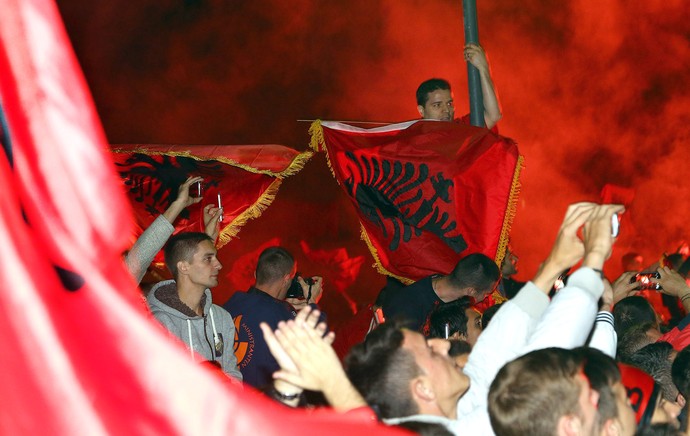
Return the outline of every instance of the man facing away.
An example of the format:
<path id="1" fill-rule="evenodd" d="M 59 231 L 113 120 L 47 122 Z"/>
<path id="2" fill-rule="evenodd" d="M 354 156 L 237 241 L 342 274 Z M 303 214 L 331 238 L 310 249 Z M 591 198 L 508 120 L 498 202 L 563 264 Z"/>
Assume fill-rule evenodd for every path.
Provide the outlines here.
<path id="1" fill-rule="evenodd" d="M 268 349 L 259 327 L 260 322 L 266 323 L 274 330 L 280 321 L 287 321 L 295 318 L 297 311 L 285 299 L 296 272 L 296 264 L 291 254 L 282 247 L 268 247 L 259 256 L 255 274 L 256 284 L 246 292 L 236 292 L 224 306 L 237 322 L 237 336 L 235 347 L 240 369 L 246 383 L 260 389 L 268 387 L 272 384 L 272 373 L 280 368 Z M 303 289 L 307 304 L 315 304 L 319 300 L 322 290 L 322 277 L 312 277 L 311 294 L 307 283 L 300 276 L 298 280 Z"/>
<path id="2" fill-rule="evenodd" d="M 164 251 L 166 265 L 175 279 L 158 283 L 150 291 L 147 301 L 153 315 L 168 331 L 186 344 L 194 360 L 196 354 L 221 368 L 223 372 L 241 381 L 242 375 L 237 366 L 237 361 L 233 352 L 233 344 L 235 333 L 234 323 L 229 313 L 219 306 L 212 303 L 210 288 L 217 286 L 219 270 L 223 267 L 216 257 L 217 251 L 211 238 L 204 233 L 186 232 L 173 236 L 168 242 Z"/>
<path id="3" fill-rule="evenodd" d="M 422 83 L 418 88 L 416 94 L 418 112 L 423 119 L 431 119 L 445 121 L 453 121 L 455 114 L 454 100 L 450 84 L 444 79 L 433 78 Z M 464 58 L 477 68 L 480 74 L 484 111 L 485 126 L 490 129 L 495 126 L 502 116 L 491 76 L 488 62 L 484 51 L 478 44 L 467 44 L 464 49 Z M 469 119 L 467 115 L 460 120 L 469 125 Z"/>

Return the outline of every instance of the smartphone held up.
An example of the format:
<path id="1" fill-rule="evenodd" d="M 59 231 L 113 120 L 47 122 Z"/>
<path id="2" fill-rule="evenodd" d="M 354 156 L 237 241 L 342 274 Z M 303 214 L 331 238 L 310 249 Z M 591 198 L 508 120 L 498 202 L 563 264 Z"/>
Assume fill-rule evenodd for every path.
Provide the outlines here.
<path id="1" fill-rule="evenodd" d="M 657 271 L 652 273 L 640 273 L 636 274 L 631 278 L 630 283 L 634 283 L 636 282 L 639 284 L 637 289 L 642 290 L 661 290 L 662 288 L 661 284 L 657 283 L 651 281 L 651 278 L 658 279 L 660 278 L 660 274 Z"/>
<path id="2" fill-rule="evenodd" d="M 203 197 L 204 189 L 202 182 L 203 181 L 198 181 L 189 186 L 189 193 L 190 197 L 196 198 Z"/>
<path id="3" fill-rule="evenodd" d="M 611 236 L 615 238 L 616 237 L 618 237 L 620 228 L 620 218 L 618 214 L 613 214 L 611 220 Z"/>

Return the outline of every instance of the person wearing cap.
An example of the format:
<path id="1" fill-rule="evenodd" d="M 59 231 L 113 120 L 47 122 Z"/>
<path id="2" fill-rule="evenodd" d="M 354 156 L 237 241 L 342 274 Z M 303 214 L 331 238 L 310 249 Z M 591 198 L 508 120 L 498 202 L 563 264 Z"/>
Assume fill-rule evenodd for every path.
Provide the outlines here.
<path id="1" fill-rule="evenodd" d="M 635 367 L 625 364 L 619 363 L 623 385 L 625 386 L 629 400 L 634 411 L 638 429 L 642 429 L 651 424 L 670 423 L 679 428 L 678 418 L 681 408 L 676 404 L 665 400 L 661 394 L 661 390 L 659 386 L 650 375 Z"/>

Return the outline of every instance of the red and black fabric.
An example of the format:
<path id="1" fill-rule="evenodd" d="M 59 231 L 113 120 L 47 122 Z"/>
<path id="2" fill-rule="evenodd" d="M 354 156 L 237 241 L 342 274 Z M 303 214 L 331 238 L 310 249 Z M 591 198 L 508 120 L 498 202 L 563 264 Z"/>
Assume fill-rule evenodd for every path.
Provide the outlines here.
<path id="1" fill-rule="evenodd" d="M 671 330 L 660 337 L 656 342 L 667 342 L 671 344 L 675 350 L 679 352 L 689 345 L 690 347 L 690 314 L 688 314 L 680 321 L 678 325 Z"/>
<path id="2" fill-rule="evenodd" d="M 619 368 L 621 372 L 622 383 L 625 388 L 632 408 L 636 415 L 637 428 L 641 428 L 650 423 L 656 407 L 657 398 L 660 393 L 660 389 L 651 376 L 640 369 L 626 364 L 618 363 Z"/>
<path id="3" fill-rule="evenodd" d="M 315 122 L 310 129 L 312 149 L 325 151 L 334 176 L 352 202 L 359 216 L 363 238 L 368 245 L 380 272 L 408 283 L 436 273 L 448 274 L 463 255 L 479 252 L 493 258 L 500 265 L 505 252 L 519 191 L 519 176 L 523 161 L 514 142 L 484 129 L 457 123 L 418 120 L 371 129 L 363 129 L 336 122 Z"/>
<path id="4" fill-rule="evenodd" d="M 0 0 L 0 116 L 3 134 L 0 140 L 0 241 L 0 398 L 0 433 L 9 435 L 198 434 L 257 434 L 304 435 L 306 427 L 315 434 L 402 434 L 375 423 L 367 408 L 345 415 L 329 411 L 310 413 L 284 408 L 249 388 L 227 385 L 217 373 L 192 362 L 183 346 L 173 342 L 165 331 L 146 315 L 139 302 L 139 292 L 121 258 L 133 226 L 131 212 L 91 98 L 53 0 Z"/>
<path id="5" fill-rule="evenodd" d="M 220 194 L 224 217 L 217 245 L 221 247 L 235 236 L 249 219 L 256 218 L 272 203 L 283 179 L 298 172 L 311 156 L 312 152 L 298 152 L 290 148 L 279 145 L 236 145 L 214 146 L 150 145 L 117 145 L 112 147 L 113 157 L 134 210 L 140 233 L 176 199 L 178 187 L 191 175 L 203 176 L 204 200 L 183 211 L 175 224 L 175 232 L 190 231 L 203 231 L 202 208 L 209 203 L 217 205 Z"/>

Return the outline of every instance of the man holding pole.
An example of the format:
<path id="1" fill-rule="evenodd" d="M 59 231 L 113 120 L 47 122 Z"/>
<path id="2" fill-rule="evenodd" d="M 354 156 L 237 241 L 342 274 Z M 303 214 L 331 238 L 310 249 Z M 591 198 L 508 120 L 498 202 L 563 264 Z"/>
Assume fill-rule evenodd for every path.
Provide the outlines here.
<path id="1" fill-rule="evenodd" d="M 464 55 L 468 70 L 468 81 L 470 108 L 469 121 L 466 116 L 461 120 L 475 126 L 486 127 L 490 129 L 501 119 L 501 114 L 490 73 L 489 66 L 484 52 L 479 43 L 476 0 L 462 0 L 464 31 L 466 44 L 464 48 Z M 423 119 L 453 120 L 454 110 L 452 95 L 448 82 L 444 80 L 446 86 L 427 86 L 428 82 L 441 79 L 432 79 L 421 84 L 417 91 L 417 100 L 419 112 Z"/>
<path id="2" fill-rule="evenodd" d="M 432 78 L 422 83 L 417 90 L 416 95 L 419 114 L 424 119 L 432 119 L 451 122 L 454 118 L 454 102 L 450 85 L 445 79 Z M 484 113 L 484 120 L 486 127 L 490 129 L 500 120 L 502 116 L 491 76 L 488 62 L 484 51 L 478 44 L 470 43 L 464 47 L 464 59 L 478 70 L 481 84 L 481 91 Z M 469 116 L 464 116 L 462 121 L 469 123 Z"/>

